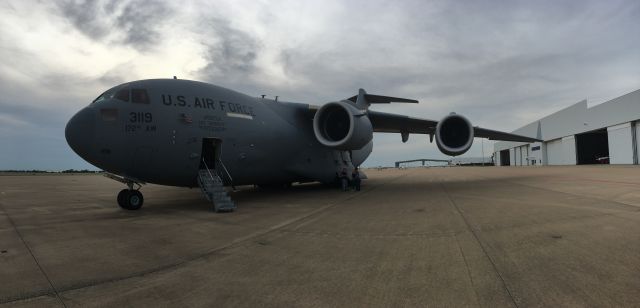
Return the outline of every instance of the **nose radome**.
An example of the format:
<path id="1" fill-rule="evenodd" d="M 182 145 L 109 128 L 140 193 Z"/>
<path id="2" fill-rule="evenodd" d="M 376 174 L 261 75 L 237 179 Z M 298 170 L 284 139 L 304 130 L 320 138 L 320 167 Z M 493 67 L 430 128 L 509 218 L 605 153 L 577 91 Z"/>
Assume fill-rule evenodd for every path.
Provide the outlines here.
<path id="1" fill-rule="evenodd" d="M 68 144 L 76 153 L 87 161 L 91 161 L 90 157 L 94 149 L 93 145 L 95 136 L 95 123 L 96 119 L 95 110 L 87 107 L 81 110 L 72 117 L 67 124 L 65 130 L 65 136 Z"/>

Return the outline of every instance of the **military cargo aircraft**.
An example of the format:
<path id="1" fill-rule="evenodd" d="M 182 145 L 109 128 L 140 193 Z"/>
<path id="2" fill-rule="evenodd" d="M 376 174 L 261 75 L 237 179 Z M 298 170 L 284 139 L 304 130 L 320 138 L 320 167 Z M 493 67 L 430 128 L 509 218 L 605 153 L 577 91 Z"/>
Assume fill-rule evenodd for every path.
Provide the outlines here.
<path id="1" fill-rule="evenodd" d="M 159 79 L 132 81 L 113 87 L 102 94 L 70 119 L 65 130 L 66 139 L 71 148 L 86 161 L 107 172 L 107 176 L 126 184 L 127 188 L 122 190 L 117 197 L 118 205 L 124 209 L 137 210 L 144 204 L 140 188 L 145 183 L 187 187 L 200 187 L 207 199 L 213 203 L 215 211 L 230 211 L 236 208 L 227 194 L 224 186 L 251 185 L 285 185 L 297 182 L 319 182 L 330 183 L 337 180 L 337 173 L 346 169 L 348 174 L 365 161 L 372 151 L 373 132 L 399 133 L 403 142 L 407 141 L 410 134 L 428 134 L 443 154 L 460 156 L 470 148 L 475 137 L 510 141 L 533 142 L 537 139 L 472 126 L 467 118 L 459 114 L 452 113 L 437 121 L 374 111 L 369 109 L 372 104 L 403 103 L 419 103 L 415 100 L 368 94 L 361 88 L 356 96 L 318 106 L 254 97 L 218 86 L 201 82 L 177 79 L 173 79 Z"/>

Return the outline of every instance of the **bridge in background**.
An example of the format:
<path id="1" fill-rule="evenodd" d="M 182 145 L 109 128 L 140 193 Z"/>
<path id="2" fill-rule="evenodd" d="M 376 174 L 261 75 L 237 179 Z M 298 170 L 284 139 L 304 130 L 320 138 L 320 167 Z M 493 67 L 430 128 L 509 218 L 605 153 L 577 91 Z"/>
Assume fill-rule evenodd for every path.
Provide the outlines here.
<path id="1" fill-rule="evenodd" d="M 451 160 L 433 159 L 417 159 L 413 160 L 399 161 L 395 162 L 395 167 L 398 168 L 400 167 L 400 164 L 417 162 L 421 162 L 423 167 L 424 165 L 425 167 L 425 162 L 443 162 L 449 164 L 451 164 Z"/>

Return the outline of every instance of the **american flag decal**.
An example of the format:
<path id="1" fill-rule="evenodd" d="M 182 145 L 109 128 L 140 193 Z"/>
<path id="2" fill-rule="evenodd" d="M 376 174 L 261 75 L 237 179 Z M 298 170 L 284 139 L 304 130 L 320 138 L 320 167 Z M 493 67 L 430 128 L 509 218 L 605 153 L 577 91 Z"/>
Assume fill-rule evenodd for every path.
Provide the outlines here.
<path id="1" fill-rule="evenodd" d="M 181 116 L 182 116 L 182 120 L 186 123 L 192 123 L 192 117 L 184 113 L 182 113 Z"/>

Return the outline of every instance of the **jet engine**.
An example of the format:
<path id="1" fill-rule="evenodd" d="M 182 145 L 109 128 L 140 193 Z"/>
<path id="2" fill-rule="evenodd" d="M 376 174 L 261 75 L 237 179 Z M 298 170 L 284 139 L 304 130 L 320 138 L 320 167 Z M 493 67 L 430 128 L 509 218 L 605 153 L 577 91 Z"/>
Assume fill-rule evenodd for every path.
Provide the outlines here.
<path id="1" fill-rule="evenodd" d="M 435 134 L 437 146 L 442 153 L 453 156 L 461 155 L 468 151 L 473 142 L 474 136 L 474 128 L 467 118 L 458 114 L 452 113 L 437 123 Z"/>
<path id="2" fill-rule="evenodd" d="M 316 138 L 322 144 L 328 147 L 340 150 L 357 150 L 362 148 L 372 140 L 373 134 L 373 127 L 365 111 L 359 109 L 346 101 L 328 103 L 321 107 L 316 113 L 313 120 L 313 127 Z"/>

